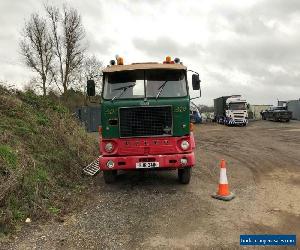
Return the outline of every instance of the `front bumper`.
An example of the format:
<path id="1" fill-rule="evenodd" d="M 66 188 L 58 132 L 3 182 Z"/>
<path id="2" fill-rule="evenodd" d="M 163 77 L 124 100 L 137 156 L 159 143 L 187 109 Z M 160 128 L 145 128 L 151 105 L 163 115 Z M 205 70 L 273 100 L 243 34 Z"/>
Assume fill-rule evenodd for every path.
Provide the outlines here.
<path id="1" fill-rule="evenodd" d="M 99 156 L 99 166 L 100 170 L 132 170 L 136 169 L 136 163 L 141 162 L 159 162 L 159 167 L 151 168 L 152 169 L 175 169 L 190 166 L 188 167 L 193 167 L 195 164 L 195 160 L 194 152 L 181 154 L 163 155 L 157 155 L 135 156 Z M 106 164 L 111 159 L 114 163 L 114 168 L 108 168 Z M 181 164 L 181 159 L 184 158 L 188 161 L 185 165 Z"/>
<path id="2" fill-rule="evenodd" d="M 227 123 L 229 125 L 243 125 L 248 123 L 248 119 L 242 118 L 228 118 Z"/>
<path id="3" fill-rule="evenodd" d="M 289 120 L 292 118 L 290 116 L 286 115 L 278 115 L 280 116 L 275 116 L 275 120 L 276 119 L 279 121 L 284 121 Z"/>

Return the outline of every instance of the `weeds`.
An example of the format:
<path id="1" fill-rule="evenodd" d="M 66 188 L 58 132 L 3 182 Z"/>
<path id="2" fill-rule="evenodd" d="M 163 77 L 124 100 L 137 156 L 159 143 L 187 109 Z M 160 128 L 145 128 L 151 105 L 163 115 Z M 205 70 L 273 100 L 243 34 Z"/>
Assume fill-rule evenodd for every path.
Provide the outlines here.
<path id="1" fill-rule="evenodd" d="M 15 221 L 19 221 L 24 219 L 26 217 L 25 212 L 22 208 L 22 202 L 15 197 L 13 196 L 11 196 L 9 200 L 9 208 L 12 215 L 12 219 Z"/>
<path id="2" fill-rule="evenodd" d="M 5 164 L 9 167 L 13 169 L 15 169 L 15 168 L 17 164 L 17 157 L 15 153 L 14 154 L 13 149 L 6 145 L 1 145 L 0 143 L 0 157 L 4 163 Z"/>
<path id="3" fill-rule="evenodd" d="M 31 92 L 12 92 L 0 86 L 0 203 L 0 234 L 6 234 L 27 217 L 34 219 L 44 220 L 71 208 L 72 204 L 76 206 L 76 196 L 72 195 L 72 202 L 69 197 L 70 192 L 80 193 L 85 186 L 81 174 L 82 166 L 93 160 L 97 155 L 97 142 L 87 134 L 78 121 L 73 118 L 69 111 L 56 100 L 40 97 Z"/>
<path id="4" fill-rule="evenodd" d="M 54 207 L 50 207 L 48 208 L 50 212 L 56 215 L 56 214 L 60 213 L 61 210 L 58 208 Z"/>

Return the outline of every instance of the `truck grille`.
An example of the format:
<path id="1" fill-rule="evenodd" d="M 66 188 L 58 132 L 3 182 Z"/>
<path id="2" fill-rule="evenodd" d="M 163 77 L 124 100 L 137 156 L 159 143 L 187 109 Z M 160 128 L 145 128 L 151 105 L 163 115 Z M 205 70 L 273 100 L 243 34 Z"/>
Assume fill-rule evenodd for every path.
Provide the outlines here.
<path id="1" fill-rule="evenodd" d="M 171 106 L 156 106 L 154 107 L 142 107 L 124 108 L 120 108 L 119 112 L 120 122 L 120 137 L 132 137 L 151 136 L 155 136 L 172 135 L 172 110 Z"/>

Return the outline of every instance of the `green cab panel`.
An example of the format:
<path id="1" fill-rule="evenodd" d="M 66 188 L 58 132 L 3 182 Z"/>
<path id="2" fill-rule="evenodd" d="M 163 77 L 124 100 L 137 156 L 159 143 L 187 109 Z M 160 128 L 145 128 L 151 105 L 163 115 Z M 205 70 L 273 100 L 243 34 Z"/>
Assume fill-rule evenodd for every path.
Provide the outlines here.
<path id="1" fill-rule="evenodd" d="M 129 107 L 156 106 L 172 106 L 173 130 L 173 136 L 183 136 L 189 134 L 190 114 L 190 103 L 189 96 L 184 97 L 168 98 L 158 98 L 157 100 L 154 98 L 149 98 L 146 102 L 142 99 L 118 99 L 113 101 L 109 100 L 102 100 L 101 111 L 102 137 L 107 139 L 112 138 L 120 138 L 119 127 L 119 108 Z M 109 123 L 110 121 L 115 121 Z"/>

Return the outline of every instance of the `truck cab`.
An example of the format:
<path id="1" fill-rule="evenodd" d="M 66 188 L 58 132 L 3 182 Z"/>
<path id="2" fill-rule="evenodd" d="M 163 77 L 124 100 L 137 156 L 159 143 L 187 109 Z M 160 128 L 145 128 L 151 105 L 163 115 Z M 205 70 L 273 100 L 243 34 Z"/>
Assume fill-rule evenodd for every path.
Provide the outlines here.
<path id="1" fill-rule="evenodd" d="M 226 108 L 227 106 L 226 113 L 226 121 L 227 125 L 243 125 L 245 126 L 247 124 L 248 120 L 247 103 L 245 99 L 244 99 L 239 95 L 229 97 L 226 101 Z"/>
<path id="2" fill-rule="evenodd" d="M 292 112 L 287 110 L 287 107 L 279 106 L 277 107 L 270 107 L 266 110 L 261 112 L 262 118 L 264 120 L 282 121 L 289 122 L 292 118 Z"/>
<path id="3" fill-rule="evenodd" d="M 187 77 L 187 69 L 178 59 L 173 61 L 167 57 L 165 63 L 139 63 L 124 65 L 122 60 L 118 60 L 117 66 L 113 62 L 103 70 L 103 77 L 101 101 L 101 124 L 99 144 L 100 148 L 99 167 L 103 172 L 103 176 L 106 183 L 114 183 L 118 170 L 141 170 L 145 169 L 164 170 L 178 170 L 178 177 L 180 182 L 185 184 L 189 183 L 191 176 L 191 169 L 195 164 L 195 142 L 190 123 L 190 98 Z M 200 90 L 199 74 L 193 74 L 193 89 Z"/>
<path id="4" fill-rule="evenodd" d="M 233 95 L 229 96 L 224 96 L 214 99 L 214 114 L 215 116 L 214 120 L 220 124 L 231 125 L 246 126 L 248 122 L 248 119 L 247 104 L 246 100 L 239 95 Z"/>

